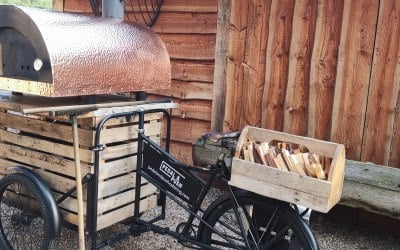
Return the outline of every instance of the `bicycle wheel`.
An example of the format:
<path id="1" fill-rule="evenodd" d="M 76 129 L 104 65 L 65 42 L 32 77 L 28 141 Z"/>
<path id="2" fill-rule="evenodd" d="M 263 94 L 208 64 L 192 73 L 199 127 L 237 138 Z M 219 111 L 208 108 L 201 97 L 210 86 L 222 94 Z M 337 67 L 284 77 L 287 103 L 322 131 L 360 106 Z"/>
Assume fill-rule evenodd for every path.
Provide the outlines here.
<path id="1" fill-rule="evenodd" d="M 230 196 L 224 196 L 214 202 L 206 211 L 203 218 L 209 226 L 207 226 L 203 223 L 200 224 L 198 237 L 201 242 L 206 244 L 211 247 L 229 249 L 235 248 L 240 249 L 318 249 L 318 245 L 316 240 L 309 227 L 299 215 L 288 204 L 273 200 L 254 196 L 244 195 L 236 195 L 236 200 L 239 205 L 238 209 L 234 208 L 234 203 Z"/>
<path id="2" fill-rule="evenodd" d="M 43 195 L 35 184 L 30 179 L 19 173 L 7 175 L 0 180 L 0 249 L 49 249 L 51 241 L 51 233 L 49 229 L 50 217 L 49 208 Z"/>

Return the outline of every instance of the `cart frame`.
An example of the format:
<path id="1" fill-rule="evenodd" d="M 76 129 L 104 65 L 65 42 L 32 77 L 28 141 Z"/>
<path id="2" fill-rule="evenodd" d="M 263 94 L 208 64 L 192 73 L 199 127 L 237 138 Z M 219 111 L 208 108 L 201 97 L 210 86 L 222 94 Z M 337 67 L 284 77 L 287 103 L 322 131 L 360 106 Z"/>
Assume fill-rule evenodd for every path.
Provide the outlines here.
<path id="1" fill-rule="evenodd" d="M 290 244 L 291 232 L 288 236 L 288 228 L 293 228 L 295 235 L 302 245 L 312 249 L 318 249 L 318 244 L 311 231 L 299 214 L 296 207 L 280 201 L 270 199 L 242 190 L 234 188 L 228 185 L 229 176 L 225 175 L 228 171 L 222 156 L 216 163 L 208 168 L 194 168 L 181 163 L 169 154 L 171 127 L 171 116 L 167 110 L 162 108 L 145 109 L 137 108 L 132 110 L 110 114 L 105 116 L 96 127 L 95 140 L 92 150 L 95 154 L 94 173 L 82 177 L 76 187 L 69 190 L 55 202 L 49 190 L 35 173 L 22 167 L 14 168 L 17 172 L 37 180 L 33 181 L 43 187 L 46 199 L 53 205 L 60 203 L 79 188 L 79 184 L 86 185 L 88 189 L 86 226 L 87 232 L 91 239 L 91 249 L 97 249 L 112 244 L 131 235 L 139 235 L 144 232 L 149 231 L 170 235 L 178 239 L 182 244 L 192 244 L 205 249 L 217 249 L 209 244 L 216 243 L 209 237 L 214 234 L 224 241 L 223 246 L 239 249 L 243 247 L 250 249 L 258 249 L 260 244 L 268 247 L 280 240 L 289 238 L 287 245 Z M 114 118 L 138 116 L 138 147 L 137 156 L 135 197 L 140 197 L 142 176 L 161 191 L 158 203 L 161 207 L 161 214 L 147 221 L 141 220 L 140 205 L 140 198 L 135 198 L 134 215 L 129 229 L 99 243 L 97 225 L 99 170 L 100 155 L 104 148 L 101 142 L 102 127 L 109 120 Z M 166 130 L 165 149 L 155 143 L 145 135 L 144 126 L 144 115 L 151 113 L 163 113 L 166 118 Z M 179 190 L 168 181 L 162 182 L 149 172 L 149 167 L 153 162 L 148 165 L 152 150 L 160 155 L 162 164 L 166 163 L 170 170 L 187 180 L 186 183 L 178 181 Z M 189 216 L 186 221 L 180 224 L 175 231 L 153 224 L 158 221 L 165 218 L 166 212 L 166 200 L 167 196 L 188 212 Z M 219 229 L 215 228 L 217 222 L 214 218 L 222 216 L 221 206 L 231 209 L 236 218 L 237 228 L 235 233 L 242 237 L 239 243 Z M 254 226 L 252 215 L 260 208 L 269 208 L 270 206 L 276 209 L 271 211 L 271 219 L 282 213 L 283 218 L 279 217 L 279 225 L 283 223 L 283 228 L 277 229 Z M 209 191 L 213 183 L 217 178 L 223 180 L 228 191 L 228 195 L 216 200 L 205 210 L 201 209 L 202 202 Z M 54 232 L 59 232 L 60 223 L 56 217 L 59 213 L 55 212 L 52 216 Z M 194 236 L 193 221 L 199 220 L 198 230 Z M 265 229 L 268 233 L 273 239 L 264 239 Z M 76 109 L 71 116 L 71 121 L 78 116 Z M 83 225 L 78 223 L 78 230 L 83 231 Z M 207 175 L 206 181 L 199 174 Z M 247 211 L 247 206 L 251 206 L 251 212 Z M 0 246 L 4 240 L 0 237 Z M 161 169 L 157 162 L 155 167 Z M 196 187 L 193 194 L 192 185 Z M 266 213 L 262 209 L 262 214 Z"/>

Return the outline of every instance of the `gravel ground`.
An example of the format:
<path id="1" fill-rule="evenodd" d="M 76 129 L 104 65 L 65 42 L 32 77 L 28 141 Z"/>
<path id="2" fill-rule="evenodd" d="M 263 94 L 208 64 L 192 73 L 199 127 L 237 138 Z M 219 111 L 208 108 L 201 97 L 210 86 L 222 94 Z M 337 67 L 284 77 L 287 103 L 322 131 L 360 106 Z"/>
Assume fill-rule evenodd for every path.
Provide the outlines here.
<path id="1" fill-rule="evenodd" d="M 356 227 L 348 223 L 338 222 L 331 219 L 320 218 L 315 221 L 311 220 L 311 227 L 319 242 L 321 249 L 341 249 L 345 250 L 350 249 L 367 249 L 374 250 L 383 249 L 387 250 L 391 249 L 396 250 L 400 250 L 400 239 L 386 234 Z"/>
<path id="2" fill-rule="evenodd" d="M 341 249 L 345 250 L 352 249 L 369 249 L 374 250 L 383 249 L 387 250 L 391 249 L 396 250 L 400 249 L 400 240 L 389 235 L 376 232 L 355 227 L 349 224 L 338 222 L 319 216 L 311 221 L 311 227 L 318 240 L 321 249 Z M 148 232 L 136 237 L 131 236 L 110 246 L 105 247 L 106 250 L 141 249 L 145 250 L 164 249 L 186 249 L 171 237 Z M 163 226 L 170 226 L 170 228 L 175 229 L 176 225 L 186 217 L 187 213 L 180 208 L 173 202 L 170 201 L 167 204 L 167 219 L 159 222 L 158 225 Z M 55 243 L 54 248 L 62 250 L 78 249 L 78 237 L 76 232 L 63 227 L 61 237 Z M 100 237 L 115 234 L 128 229 L 128 225 L 116 224 L 100 232 Z M 160 210 L 154 209 L 147 212 L 145 216 L 151 217 Z M 212 196 L 207 199 L 208 204 L 212 198 L 217 196 L 220 191 L 213 190 Z M 89 241 L 86 240 L 88 250 L 89 248 Z"/>

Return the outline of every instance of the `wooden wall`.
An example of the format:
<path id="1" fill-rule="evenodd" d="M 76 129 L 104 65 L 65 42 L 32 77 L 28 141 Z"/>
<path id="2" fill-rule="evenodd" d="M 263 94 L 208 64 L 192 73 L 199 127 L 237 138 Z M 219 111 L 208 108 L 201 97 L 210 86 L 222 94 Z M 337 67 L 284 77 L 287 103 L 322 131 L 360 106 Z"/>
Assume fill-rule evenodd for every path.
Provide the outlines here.
<path id="1" fill-rule="evenodd" d="M 254 0 L 248 1 L 232 0 L 228 51 L 226 104 L 224 124 L 224 130 L 237 130 L 248 124 L 261 127 L 343 143 L 346 147 L 346 158 L 355 160 L 368 161 L 389 166 L 400 167 L 400 138 L 397 133 L 400 129 L 399 113 L 400 47 L 400 1 L 364 0 L 360 1 L 334 0 Z"/>
<path id="2" fill-rule="evenodd" d="M 180 104 L 180 108 L 173 111 L 171 153 L 179 159 L 188 163 L 192 163 L 192 143 L 206 131 L 210 131 L 214 69 L 214 61 L 217 21 L 217 0 L 164 0 L 159 17 L 152 29 L 158 33 L 164 42 L 171 57 L 172 77 L 172 89 L 165 91 L 153 91 L 151 98 L 173 97 L 173 101 Z M 88 0 L 53 0 L 55 9 L 67 12 L 84 13 L 92 15 L 92 11 Z M 126 5 L 127 20 L 135 20 L 129 0 Z M 138 1 L 131 1 L 135 4 Z"/>
<path id="3" fill-rule="evenodd" d="M 172 88 L 168 91 L 152 92 L 154 97 L 172 96 L 180 105 L 179 109 L 173 111 L 172 153 L 187 163 L 191 163 L 191 144 L 203 133 L 215 127 L 215 117 L 222 116 L 224 131 L 240 130 L 247 124 L 346 144 L 347 159 L 367 161 L 396 167 L 400 167 L 400 138 L 397 134 L 400 129 L 399 113 L 400 49 L 400 1 L 372 0 L 353 1 L 347 0 L 175 0 L 164 0 L 160 16 L 153 28 L 163 39 L 171 56 L 172 68 Z M 226 14 L 230 12 L 229 29 L 227 37 L 227 66 L 223 65 L 217 56 L 216 71 L 226 70 L 226 82 L 212 82 L 225 80 L 214 76 L 218 3 L 230 3 L 230 11 L 219 9 Z M 88 0 L 53 0 L 56 8 L 70 12 L 91 13 Z M 221 86 L 225 86 L 225 106 L 223 112 L 211 102 L 219 97 L 213 95 Z M 128 7 L 128 18 L 133 18 Z"/>

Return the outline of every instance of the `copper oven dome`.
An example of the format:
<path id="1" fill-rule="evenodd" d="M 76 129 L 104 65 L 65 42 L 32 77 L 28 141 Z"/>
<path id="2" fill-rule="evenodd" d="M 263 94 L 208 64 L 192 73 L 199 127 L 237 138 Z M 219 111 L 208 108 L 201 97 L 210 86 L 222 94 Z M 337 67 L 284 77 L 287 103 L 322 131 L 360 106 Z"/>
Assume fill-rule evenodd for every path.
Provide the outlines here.
<path id="1" fill-rule="evenodd" d="M 164 45 L 159 37 L 149 28 L 134 23 L 112 18 L 96 17 L 5 5 L 0 5 L 0 64 L 0 89 L 15 91 L 53 97 L 103 94 L 149 90 L 170 88 L 171 77 L 169 56 Z"/>

